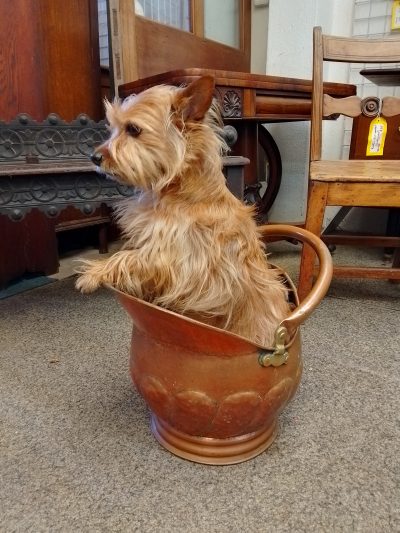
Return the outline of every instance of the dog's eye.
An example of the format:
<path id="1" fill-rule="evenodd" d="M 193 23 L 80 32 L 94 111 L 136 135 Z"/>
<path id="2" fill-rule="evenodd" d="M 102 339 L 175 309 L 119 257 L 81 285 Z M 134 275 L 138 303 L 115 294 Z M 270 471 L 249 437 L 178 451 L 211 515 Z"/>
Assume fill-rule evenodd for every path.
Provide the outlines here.
<path id="1" fill-rule="evenodd" d="M 128 134 L 131 136 L 136 137 L 141 133 L 142 129 L 136 125 L 132 123 L 127 123 L 125 129 L 127 134 Z"/>

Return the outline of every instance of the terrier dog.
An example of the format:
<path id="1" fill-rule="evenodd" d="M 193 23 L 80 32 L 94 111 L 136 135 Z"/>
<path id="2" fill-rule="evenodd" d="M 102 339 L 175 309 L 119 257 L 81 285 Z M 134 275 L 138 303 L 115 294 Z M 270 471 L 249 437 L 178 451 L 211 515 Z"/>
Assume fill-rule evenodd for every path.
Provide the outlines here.
<path id="1" fill-rule="evenodd" d="M 106 103 L 106 113 L 111 129 L 110 139 L 99 147 L 92 158 L 101 171 L 122 183 L 138 188 L 142 193 L 121 203 L 116 212 L 126 241 L 122 249 L 107 260 L 84 261 L 76 287 L 87 294 L 106 284 L 156 305 L 243 336 L 262 346 L 272 346 L 276 326 L 288 313 L 287 294 L 276 270 L 268 266 L 265 251 L 253 215 L 253 208 L 245 205 L 228 191 L 222 169 L 222 154 L 227 147 L 221 135 L 222 120 L 213 101 L 214 81 L 212 77 L 205 76 L 182 88 L 162 85 L 153 87 L 120 103 Z"/>

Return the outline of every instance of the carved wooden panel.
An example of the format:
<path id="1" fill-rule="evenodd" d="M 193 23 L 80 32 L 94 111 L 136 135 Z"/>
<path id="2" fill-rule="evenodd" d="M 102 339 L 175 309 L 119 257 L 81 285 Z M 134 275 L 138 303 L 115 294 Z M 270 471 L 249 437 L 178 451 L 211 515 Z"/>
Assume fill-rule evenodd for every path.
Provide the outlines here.
<path id="1" fill-rule="evenodd" d="M 382 99 L 382 115 L 386 117 L 390 117 L 395 116 L 400 114 L 400 99 L 399 97 L 395 97 L 387 96 Z"/>
<path id="2" fill-rule="evenodd" d="M 239 89 L 230 87 L 217 87 L 215 93 L 215 95 L 219 102 L 221 107 L 223 118 L 227 119 L 230 118 L 241 118 L 243 114 L 243 91 Z"/>

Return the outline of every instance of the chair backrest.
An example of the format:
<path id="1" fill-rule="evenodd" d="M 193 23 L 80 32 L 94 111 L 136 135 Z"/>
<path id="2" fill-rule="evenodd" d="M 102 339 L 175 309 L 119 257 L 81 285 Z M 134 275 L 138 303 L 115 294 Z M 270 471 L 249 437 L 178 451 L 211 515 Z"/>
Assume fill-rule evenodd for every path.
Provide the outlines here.
<path id="1" fill-rule="evenodd" d="M 380 113 L 385 116 L 393 116 L 400 113 L 400 98 L 386 97 L 382 99 L 382 104 L 378 99 L 373 97 L 367 101 L 362 101 L 360 97 L 356 96 L 340 99 L 335 99 L 323 93 L 323 61 L 354 63 L 400 63 L 400 38 L 370 39 L 336 37 L 322 34 L 322 27 L 315 27 L 313 34 L 313 69 L 312 92 L 311 131 L 310 160 L 321 160 L 322 128 L 322 118 L 342 114 L 353 118 L 363 114 L 370 116 L 376 116 Z M 371 110 L 371 105 L 376 108 Z"/>

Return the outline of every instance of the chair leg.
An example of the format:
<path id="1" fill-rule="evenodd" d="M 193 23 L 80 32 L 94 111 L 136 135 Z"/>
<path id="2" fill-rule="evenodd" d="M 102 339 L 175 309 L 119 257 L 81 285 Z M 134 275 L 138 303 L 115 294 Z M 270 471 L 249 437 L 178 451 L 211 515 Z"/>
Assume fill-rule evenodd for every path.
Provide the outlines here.
<path id="1" fill-rule="evenodd" d="M 305 225 L 305 229 L 320 237 L 322 227 L 326 204 L 327 196 L 328 184 L 324 182 L 312 181 L 309 185 L 307 211 Z M 304 244 L 302 252 L 298 288 L 299 298 L 301 302 L 309 293 L 312 287 L 313 281 L 313 273 L 316 254 L 310 246 Z"/>
<path id="2" fill-rule="evenodd" d="M 99 254 L 104 254 L 108 253 L 108 241 L 107 228 L 108 224 L 104 223 L 99 226 L 98 237 L 99 250 Z"/>
<path id="3" fill-rule="evenodd" d="M 400 270 L 400 248 L 395 248 L 393 256 L 392 268 L 399 268 Z M 393 283 L 399 284 L 400 282 L 400 280 L 396 279 L 391 279 L 390 281 Z"/>

